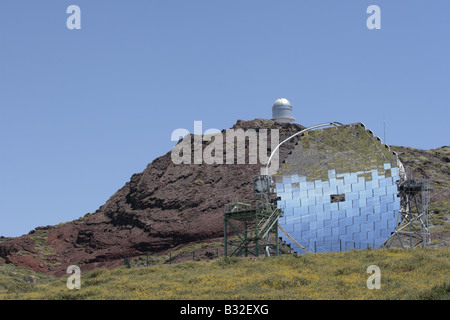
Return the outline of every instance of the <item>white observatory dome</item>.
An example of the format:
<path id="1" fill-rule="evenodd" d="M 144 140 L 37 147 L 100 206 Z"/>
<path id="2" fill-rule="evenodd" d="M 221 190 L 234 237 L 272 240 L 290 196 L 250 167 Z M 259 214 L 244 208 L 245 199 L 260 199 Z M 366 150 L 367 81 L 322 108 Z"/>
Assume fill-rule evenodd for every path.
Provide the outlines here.
<path id="1" fill-rule="evenodd" d="M 295 121 L 295 118 L 292 117 L 292 106 L 290 102 L 285 98 L 278 98 L 274 103 L 272 109 L 272 119 L 277 122 L 286 123 L 290 123 Z"/>

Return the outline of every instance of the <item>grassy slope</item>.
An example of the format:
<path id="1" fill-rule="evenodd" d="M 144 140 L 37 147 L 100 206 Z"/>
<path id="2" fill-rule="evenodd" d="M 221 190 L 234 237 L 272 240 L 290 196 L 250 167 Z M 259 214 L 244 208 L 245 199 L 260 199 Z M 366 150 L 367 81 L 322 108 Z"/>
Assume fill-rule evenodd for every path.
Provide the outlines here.
<path id="1" fill-rule="evenodd" d="M 128 269 L 121 267 L 114 270 L 98 270 L 81 275 L 81 290 L 67 290 L 65 277 L 54 281 L 38 284 L 19 290 L 10 289 L 10 293 L 0 292 L 0 299 L 183 299 L 432 299 L 450 299 L 450 247 L 430 249 L 396 250 L 367 250 L 305 255 L 288 255 L 277 257 L 253 259 L 220 258 L 210 262 L 195 262 L 189 261 L 174 265 L 161 265 Z M 366 285 L 367 278 L 371 275 L 366 272 L 369 265 L 378 265 L 381 271 L 381 290 L 369 290 Z"/>
<path id="2" fill-rule="evenodd" d="M 0 263 L 0 301 L 4 295 L 10 298 L 14 298 L 18 294 L 31 291 L 35 289 L 37 285 L 52 282 L 57 279 L 54 277 L 48 276 L 42 273 L 36 272 L 33 271 L 24 267 L 20 267 L 10 264 Z"/>

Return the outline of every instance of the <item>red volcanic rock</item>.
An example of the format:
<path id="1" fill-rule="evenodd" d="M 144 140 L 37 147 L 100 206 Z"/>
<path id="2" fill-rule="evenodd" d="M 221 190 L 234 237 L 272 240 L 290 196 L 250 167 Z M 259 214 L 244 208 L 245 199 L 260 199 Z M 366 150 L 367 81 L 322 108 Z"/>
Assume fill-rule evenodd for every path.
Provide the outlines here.
<path id="1" fill-rule="evenodd" d="M 236 199 L 253 199 L 252 184 L 252 177 L 260 172 L 262 164 L 219 164 L 213 165 L 201 164 L 173 164 L 170 152 L 151 162 L 143 172 L 136 174 L 102 206 L 98 210 L 79 219 L 60 225 L 37 228 L 26 235 L 0 242 L 0 257 L 7 262 L 56 275 L 64 275 L 67 266 L 76 264 L 87 270 L 97 267 L 114 267 L 123 263 L 122 258 L 146 253 L 157 254 L 169 251 L 174 248 L 198 242 L 203 242 L 223 236 L 223 212 L 225 204 Z M 284 124 L 262 119 L 257 119 L 252 121 L 238 121 L 231 129 L 279 129 L 279 141 L 305 128 L 297 124 Z M 280 148 L 280 162 L 285 159 L 299 137 L 295 137 Z M 271 153 L 270 135 L 267 155 Z M 225 153 L 225 135 L 223 135 Z M 204 141 L 203 148 L 208 144 Z"/>

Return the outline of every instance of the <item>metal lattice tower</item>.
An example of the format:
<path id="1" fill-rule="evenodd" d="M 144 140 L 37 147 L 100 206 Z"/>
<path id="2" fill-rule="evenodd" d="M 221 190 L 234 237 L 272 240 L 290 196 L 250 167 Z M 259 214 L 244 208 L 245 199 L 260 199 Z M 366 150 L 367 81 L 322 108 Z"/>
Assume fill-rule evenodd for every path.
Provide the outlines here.
<path id="1" fill-rule="evenodd" d="M 413 179 L 408 179 L 403 181 L 398 181 L 398 187 L 401 206 L 398 225 L 394 232 L 387 240 L 384 245 L 389 248 L 393 247 L 412 248 L 421 245 L 425 247 L 429 244 L 431 240 L 428 222 L 430 194 L 430 183 L 428 178 L 421 181 L 417 181 Z"/>

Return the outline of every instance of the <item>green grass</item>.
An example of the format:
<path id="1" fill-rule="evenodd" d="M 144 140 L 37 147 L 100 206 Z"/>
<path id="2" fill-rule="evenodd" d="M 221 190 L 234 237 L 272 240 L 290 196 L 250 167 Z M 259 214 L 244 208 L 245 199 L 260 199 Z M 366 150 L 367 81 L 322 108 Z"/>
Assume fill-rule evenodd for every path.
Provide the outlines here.
<path id="1" fill-rule="evenodd" d="M 36 290 L 36 287 L 42 284 L 50 282 L 54 283 L 57 278 L 33 271 L 24 267 L 18 267 L 11 264 L 0 263 L 0 301 L 3 297 L 7 297 L 10 299 L 14 299 L 17 295 L 28 292 Z"/>
<path id="2" fill-rule="evenodd" d="M 0 299 L 197 299 L 365 299 L 449 299 L 450 277 L 450 247 L 443 248 L 398 250 L 389 249 L 353 251 L 304 255 L 287 255 L 276 257 L 252 259 L 232 258 L 221 258 L 208 262 L 199 262 L 189 261 L 177 264 L 163 265 L 129 269 L 122 267 L 112 270 L 101 269 L 81 274 L 81 290 L 69 290 L 66 286 L 67 277 L 43 281 L 23 287 L 12 286 L 6 290 L 0 291 Z M 381 271 L 381 289 L 368 290 L 366 283 L 368 276 L 367 269 L 368 265 L 378 265 Z"/>
<path id="3" fill-rule="evenodd" d="M 431 222 L 433 227 L 432 231 L 437 232 L 442 232 L 450 234 L 450 224 L 449 209 L 449 205 L 448 200 L 439 202 L 430 203 L 430 213 L 429 218 Z"/>

